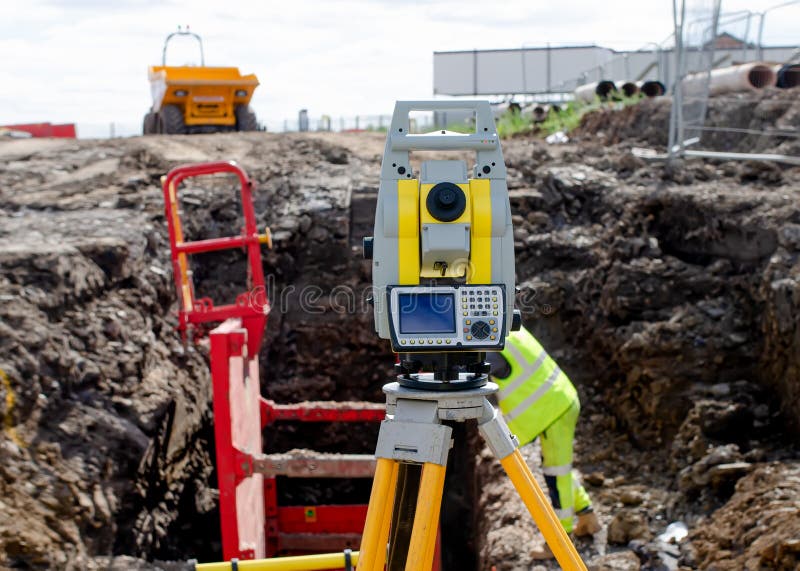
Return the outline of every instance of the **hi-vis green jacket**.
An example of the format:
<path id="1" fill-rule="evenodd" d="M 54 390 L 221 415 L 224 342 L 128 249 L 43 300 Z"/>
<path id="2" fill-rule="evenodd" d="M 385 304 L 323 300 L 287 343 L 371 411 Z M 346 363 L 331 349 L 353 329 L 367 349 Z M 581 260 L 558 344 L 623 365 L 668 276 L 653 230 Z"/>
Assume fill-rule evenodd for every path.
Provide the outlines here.
<path id="1" fill-rule="evenodd" d="M 562 415 L 578 397 L 577 392 L 567 376 L 562 372 L 556 363 L 546 352 L 533 335 L 523 327 L 518 331 L 509 333 L 502 355 L 510 365 L 511 371 L 507 378 L 494 377 L 494 381 L 499 385 L 498 404 L 511 430 L 519 439 L 521 445 L 530 442 L 542 433 L 545 429 Z"/>

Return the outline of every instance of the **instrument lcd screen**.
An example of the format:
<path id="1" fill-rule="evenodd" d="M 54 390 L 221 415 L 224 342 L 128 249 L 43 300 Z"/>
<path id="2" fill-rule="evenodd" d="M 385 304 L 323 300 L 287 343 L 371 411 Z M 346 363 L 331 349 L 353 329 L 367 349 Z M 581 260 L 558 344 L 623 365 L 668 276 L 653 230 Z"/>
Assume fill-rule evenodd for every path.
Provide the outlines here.
<path id="1" fill-rule="evenodd" d="M 454 293 L 400 293 L 398 297 L 399 307 L 399 322 L 401 334 L 429 334 L 456 333 L 455 298 Z"/>

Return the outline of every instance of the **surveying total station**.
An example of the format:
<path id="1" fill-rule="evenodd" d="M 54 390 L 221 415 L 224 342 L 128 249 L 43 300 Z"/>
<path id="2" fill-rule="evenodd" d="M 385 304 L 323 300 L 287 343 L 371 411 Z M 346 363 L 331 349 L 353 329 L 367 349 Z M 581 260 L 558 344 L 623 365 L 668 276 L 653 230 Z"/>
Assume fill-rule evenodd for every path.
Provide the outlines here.
<path id="1" fill-rule="evenodd" d="M 387 417 L 381 424 L 376 451 L 377 462 L 358 563 L 358 571 L 400 570 L 429 571 L 433 566 L 448 453 L 453 432 L 450 423 L 476 420 L 481 434 L 505 470 L 563 569 L 586 569 L 543 492 L 534 479 L 501 415 L 486 398 L 499 389 L 489 378 L 485 352 L 502 350 L 509 331 L 520 328 L 520 315 L 514 308 L 515 279 L 513 233 L 504 162 L 490 106 L 487 101 L 397 101 L 383 155 L 373 237 L 364 239 L 364 256 L 372 259 L 375 328 L 381 338 L 388 339 L 398 356 L 397 381 L 385 385 Z M 466 110 L 473 112 L 475 132 L 464 134 L 443 130 L 425 134 L 410 134 L 410 111 L 445 111 Z M 430 160 L 422 162 L 418 178 L 409 161 L 409 151 L 475 151 L 476 161 L 469 176 L 464 160 Z"/>

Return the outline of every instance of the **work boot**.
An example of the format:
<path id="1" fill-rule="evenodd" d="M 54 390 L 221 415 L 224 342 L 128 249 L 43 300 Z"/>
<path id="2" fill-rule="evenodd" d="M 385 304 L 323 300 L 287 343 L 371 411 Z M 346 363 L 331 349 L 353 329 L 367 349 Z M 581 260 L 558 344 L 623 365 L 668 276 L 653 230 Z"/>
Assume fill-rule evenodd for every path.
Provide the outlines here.
<path id="1" fill-rule="evenodd" d="M 602 526 L 593 510 L 590 507 L 577 514 L 577 522 L 573 531 L 575 536 L 581 537 L 582 536 L 593 535 L 601 530 Z"/>

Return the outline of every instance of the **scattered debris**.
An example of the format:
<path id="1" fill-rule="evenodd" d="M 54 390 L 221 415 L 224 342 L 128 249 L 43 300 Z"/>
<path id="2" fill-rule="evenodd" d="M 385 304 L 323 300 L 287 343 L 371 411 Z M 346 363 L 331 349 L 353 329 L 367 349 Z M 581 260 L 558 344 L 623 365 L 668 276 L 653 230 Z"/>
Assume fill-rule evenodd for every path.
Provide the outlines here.
<path id="1" fill-rule="evenodd" d="M 569 142 L 569 138 L 564 131 L 558 131 L 545 137 L 545 142 L 548 144 L 564 144 Z"/>
<path id="2" fill-rule="evenodd" d="M 688 528 L 684 522 L 678 521 L 677 522 L 673 522 L 668 525 L 665 531 L 657 536 L 657 540 L 667 543 L 679 543 L 688 536 Z"/>

